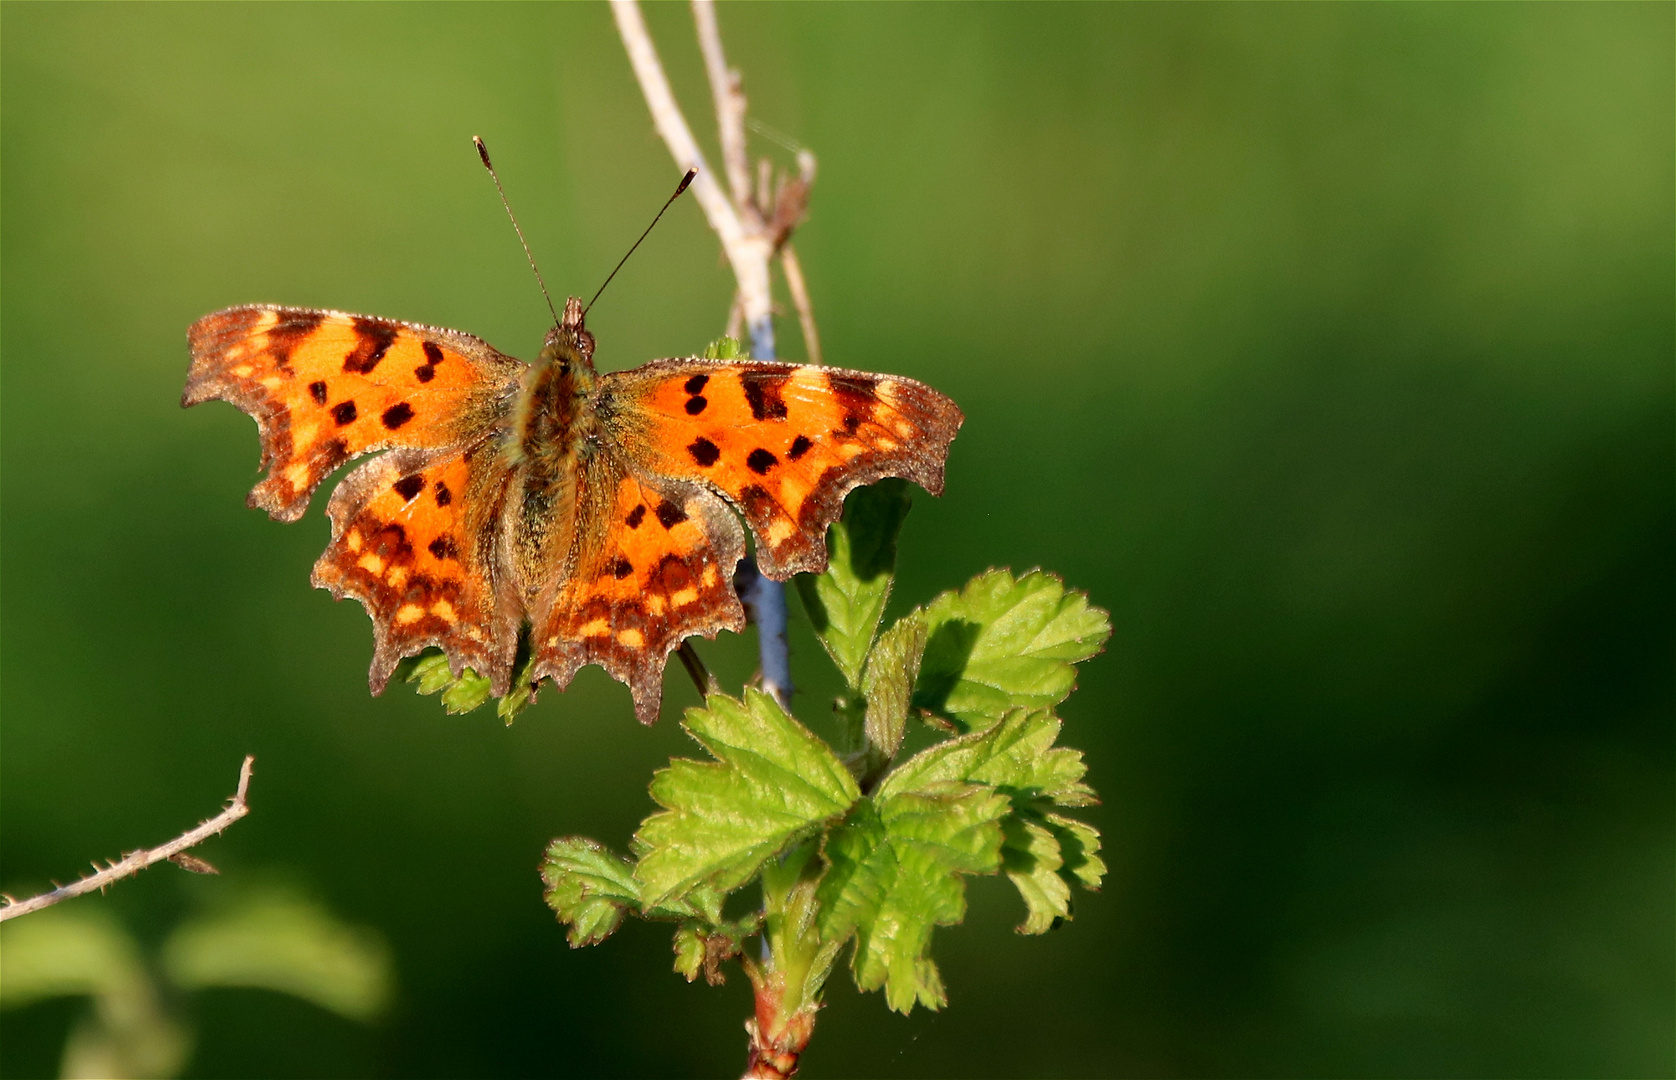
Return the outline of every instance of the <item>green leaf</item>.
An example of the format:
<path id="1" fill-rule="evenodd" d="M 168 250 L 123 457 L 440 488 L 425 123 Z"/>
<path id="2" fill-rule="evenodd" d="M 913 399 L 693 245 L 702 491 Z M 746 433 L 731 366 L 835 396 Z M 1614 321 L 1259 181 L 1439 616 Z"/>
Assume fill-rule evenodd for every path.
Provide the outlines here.
<path id="1" fill-rule="evenodd" d="M 640 892 L 633 865 L 596 841 L 583 837 L 564 837 L 551 841 L 540 869 L 542 878 L 547 887 L 544 897 L 560 921 L 570 926 L 568 939 L 572 947 L 596 944 L 612 934 L 630 910 L 640 910 Z"/>
<path id="2" fill-rule="evenodd" d="M 918 673 L 927 635 L 927 628 L 922 612 L 916 611 L 904 617 L 881 635 L 869 655 L 862 683 L 862 690 L 866 701 L 864 727 L 870 751 L 886 762 L 895 756 L 904 737 L 912 689 Z"/>
<path id="3" fill-rule="evenodd" d="M 977 728 L 994 721 L 1010 707 L 1050 707 L 1062 701 L 1076 684 L 1073 664 L 1097 654 L 1110 634 L 1108 613 L 1089 604 L 1084 593 L 1066 589 L 1059 578 L 1035 569 L 1015 579 L 1008 570 L 992 569 L 973 579 L 958 592 L 943 593 L 926 608 L 928 639 L 913 700 L 915 706 Z"/>
<path id="4" fill-rule="evenodd" d="M 680 923 L 674 936 L 675 970 L 691 983 L 702 973 L 709 985 L 716 986 L 726 982 L 719 966 L 725 961 L 739 955 L 745 938 L 761 929 L 762 917 L 760 912 L 739 921 L 716 924 L 688 920 Z"/>
<path id="5" fill-rule="evenodd" d="M 1097 830 L 1083 822 L 1051 812 L 1051 806 L 1085 806 L 1097 801 L 1093 791 L 1083 780 L 1086 770 L 1080 751 L 1054 746 L 1062 725 L 1045 709 L 1030 711 L 1012 710 L 987 729 L 933 746 L 910 759 L 888 775 L 878 789 L 881 795 L 900 791 L 933 790 L 950 783 L 978 783 L 992 786 L 1009 796 L 1013 809 L 1005 823 L 1004 868 L 1026 903 L 1027 915 L 1018 932 L 1039 934 L 1071 917 L 1069 884 L 1073 879 L 1090 889 L 1098 888 L 1106 868 L 1096 854 L 1101 844 Z"/>
<path id="6" fill-rule="evenodd" d="M 1063 864 L 1061 872 L 1075 878 L 1084 888 L 1098 891 L 1108 868 L 1098 854 L 1101 848 L 1100 834 L 1094 827 L 1074 818 L 1052 812 L 1043 814 L 1042 821 L 1053 834 L 1060 847 Z"/>
<path id="7" fill-rule="evenodd" d="M 751 879 L 764 862 L 826 821 L 842 815 L 860 795 L 854 779 L 828 747 L 760 691 L 747 688 L 743 702 L 718 693 L 707 697 L 707 707 L 688 709 L 682 726 L 716 759 L 715 763 L 678 759 L 654 775 L 649 793 L 664 810 L 644 820 L 635 839 L 641 857 L 635 872 L 645 904 L 659 905 L 703 883 L 724 894 Z"/>
<path id="8" fill-rule="evenodd" d="M 471 667 L 465 667 L 457 677 L 450 670 L 446 654 L 436 652 L 423 655 L 413 662 L 407 677 L 408 682 L 415 683 L 417 692 L 426 695 L 441 693 L 441 701 L 448 713 L 457 714 L 472 711 L 486 702 L 491 694 L 490 680 L 477 674 Z"/>
<path id="9" fill-rule="evenodd" d="M 702 358 L 720 360 L 750 359 L 750 350 L 741 341 L 730 336 L 725 336 L 710 343 L 703 352 Z"/>
<path id="10" fill-rule="evenodd" d="M 1026 920 L 1014 929 L 1021 934 L 1042 934 L 1070 918 L 1070 887 L 1059 872 L 1064 862 L 1058 840 L 1049 829 L 1016 813 L 1008 817 L 1004 825 L 1003 868 L 1024 899 L 1027 910 Z"/>
<path id="11" fill-rule="evenodd" d="M 1003 714 L 998 722 L 980 731 L 936 744 L 902 763 L 887 776 L 879 788 L 880 794 L 932 789 L 947 783 L 973 782 L 1003 788 L 1025 799 L 1044 797 L 1061 806 L 1081 806 L 1098 802 L 1094 791 L 1082 780 L 1087 770 L 1080 751 L 1055 746 L 1062 724 L 1048 709 L 1027 710 L 1016 709 Z"/>
<path id="12" fill-rule="evenodd" d="M 708 951 L 705 937 L 700 926 L 694 923 L 682 923 L 675 932 L 674 943 L 675 961 L 673 969 L 690 983 L 696 980 L 703 970 Z"/>
<path id="13" fill-rule="evenodd" d="M 821 934 L 828 941 L 840 941 L 853 931 L 857 936 L 852 965 L 857 985 L 865 991 L 885 987 L 888 1007 L 906 1014 L 916 1003 L 937 1009 L 947 1001 L 941 979 L 928 954 L 933 927 L 960 922 L 965 910 L 963 874 L 993 873 L 1001 866 L 1002 821 L 1011 806 L 1004 794 L 978 785 L 949 784 L 934 791 L 901 792 L 862 801 L 828 837 L 825 852 L 829 867 L 819 889 Z"/>
<path id="14" fill-rule="evenodd" d="M 850 493 L 841 519 L 828 530 L 829 566 L 820 575 L 800 575 L 794 580 L 817 635 L 851 688 L 859 688 L 862 670 L 891 589 L 896 555 L 895 538 L 911 505 L 906 481 L 891 477 Z"/>
<path id="15" fill-rule="evenodd" d="M 416 692 L 423 695 L 441 693 L 441 700 L 447 712 L 454 714 L 469 712 L 483 705 L 492 695 L 491 681 L 468 666 L 457 677 L 451 672 L 447 656 L 441 652 L 427 652 L 420 656 L 403 661 L 401 670 L 405 672 L 405 681 L 416 684 Z M 507 695 L 497 700 L 496 715 L 509 725 L 535 699 L 535 688 L 529 678 L 534 663 L 525 644 L 521 643 L 519 667 Z"/>
<path id="16" fill-rule="evenodd" d="M 375 931 L 348 925 L 322 905 L 288 889 L 274 887 L 251 893 L 219 911 L 186 921 L 169 936 L 162 949 L 162 963 L 173 984 L 184 991 L 223 986 L 261 988 L 289 994 L 363 1023 L 377 1018 L 388 1006 L 393 990 L 393 965 L 389 947 Z"/>

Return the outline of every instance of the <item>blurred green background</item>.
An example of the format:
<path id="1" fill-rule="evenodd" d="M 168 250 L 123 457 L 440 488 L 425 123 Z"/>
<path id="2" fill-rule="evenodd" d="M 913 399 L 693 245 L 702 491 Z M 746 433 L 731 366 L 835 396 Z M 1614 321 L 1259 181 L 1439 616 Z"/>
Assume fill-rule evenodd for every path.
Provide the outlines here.
<path id="1" fill-rule="evenodd" d="M 951 1007 L 902 1019 L 837 977 L 806 1061 L 806 1076 L 1670 1076 L 1673 1069 L 1673 556 L 1676 552 L 1673 9 L 1670 5 L 727 6 L 720 21 L 756 117 L 815 149 L 821 169 L 799 243 L 829 362 L 926 379 L 966 409 L 943 499 L 920 498 L 903 534 L 899 608 L 995 565 L 1052 568 L 1112 611 L 1116 635 L 1065 707 L 1065 741 L 1088 752 L 1112 876 L 1068 926 L 1041 940 L 1011 934 L 1022 909 L 1002 879 L 974 885 L 968 922 L 937 936 Z M 382 1020 L 363 1024 L 273 991 L 211 988 L 191 1000 L 194 1076 L 717 1075 L 742 1067 L 748 986 L 689 986 L 671 973 L 667 931 L 636 923 L 599 948 L 572 952 L 540 898 L 535 862 L 550 836 L 582 832 L 621 847 L 643 812 L 650 771 L 694 749 L 674 720 L 695 697 L 676 668 L 659 726 L 635 724 L 626 690 L 593 668 L 505 729 L 488 712 L 452 718 L 405 686 L 368 697 L 369 621 L 306 583 L 328 531 L 319 507 L 290 527 L 243 507 L 258 449 L 253 423 L 225 404 L 180 411 L 187 324 L 212 309 L 253 300 L 325 306 L 462 328 L 526 358 L 538 350 L 547 314 L 468 137 L 485 137 L 554 290 L 591 293 L 676 179 L 603 6 L 4 6 L 0 14 L 3 685 L 3 887 L 17 895 L 195 823 L 231 792 L 241 754 L 258 755 L 252 816 L 201 850 L 226 876 L 200 880 L 165 866 L 80 905 L 110 914 L 150 949 L 224 890 L 277 876 L 390 943 L 396 999 Z M 732 283 L 695 203 L 675 208 L 590 315 L 604 369 L 697 350 L 721 332 Z M 0 1013 L 6 1076 L 50 1074 L 83 1003 L 60 999 Z M 684 4 L 647 11 L 688 114 L 714 147 L 709 99 Z M 803 624 L 795 628 L 800 715 L 819 728 L 834 680 Z M 733 686 L 754 666 L 749 636 L 702 648 Z M 793 319 L 783 320 L 784 354 L 802 355 Z"/>

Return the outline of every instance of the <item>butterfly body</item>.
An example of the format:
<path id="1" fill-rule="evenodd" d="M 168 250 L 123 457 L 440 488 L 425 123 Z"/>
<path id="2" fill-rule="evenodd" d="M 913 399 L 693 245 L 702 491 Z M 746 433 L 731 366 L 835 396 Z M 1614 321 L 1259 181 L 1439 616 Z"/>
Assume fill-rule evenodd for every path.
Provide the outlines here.
<path id="1" fill-rule="evenodd" d="M 296 520 L 325 476 L 356 455 L 388 451 L 350 471 L 327 503 L 333 538 L 313 570 L 314 584 L 362 601 L 373 620 L 376 640 L 370 682 L 378 693 L 400 658 L 439 645 L 456 672 L 469 665 L 506 693 L 522 626 L 529 626 L 534 682 L 550 676 L 562 688 L 583 665 L 596 662 L 630 687 L 641 720 L 656 719 L 664 661 L 685 637 L 743 629 L 744 614 L 731 580 L 746 543 L 737 513 L 755 536 L 759 567 L 774 580 L 825 568 L 825 532 L 850 488 L 887 476 L 904 476 L 939 494 L 947 448 L 963 418 L 950 400 L 913 380 L 799 364 L 674 358 L 600 376 L 592 365 L 594 342 L 574 297 L 532 366 L 505 356 L 478 339 L 454 331 L 332 312 L 265 306 L 233 308 L 207 316 L 189 330 L 192 364 L 182 404 L 217 398 L 231 401 L 258 421 L 267 474 L 249 500 L 279 520 Z"/>

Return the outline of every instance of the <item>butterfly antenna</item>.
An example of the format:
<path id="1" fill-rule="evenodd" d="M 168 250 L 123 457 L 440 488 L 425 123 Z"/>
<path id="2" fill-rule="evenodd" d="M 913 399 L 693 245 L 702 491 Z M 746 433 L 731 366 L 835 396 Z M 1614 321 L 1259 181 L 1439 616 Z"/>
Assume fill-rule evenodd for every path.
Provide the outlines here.
<path id="1" fill-rule="evenodd" d="M 554 324 L 558 325 L 560 321 L 542 277 L 524 236 L 516 220 L 489 156 L 485 143 L 480 137 L 473 136 L 473 141 L 482 162 L 492 178 L 508 215 L 516 232 L 554 320 Z"/>
<path id="2" fill-rule="evenodd" d="M 672 194 L 650 224 L 619 262 L 584 308 L 583 313 L 590 309 L 608 284 L 646 237 L 676 199 L 685 192 L 698 171 L 696 166 L 688 170 Z"/>

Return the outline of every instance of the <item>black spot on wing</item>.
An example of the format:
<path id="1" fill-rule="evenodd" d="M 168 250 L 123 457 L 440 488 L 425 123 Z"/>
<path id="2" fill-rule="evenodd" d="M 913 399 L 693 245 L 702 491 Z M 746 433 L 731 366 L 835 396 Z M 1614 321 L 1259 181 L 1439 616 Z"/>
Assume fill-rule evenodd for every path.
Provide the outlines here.
<path id="1" fill-rule="evenodd" d="M 451 536 L 444 534 L 431 541 L 428 548 L 433 557 L 440 561 L 446 559 L 458 559 L 459 553 L 457 545 Z"/>
<path id="2" fill-rule="evenodd" d="M 427 383 L 435 377 L 435 368 L 443 359 L 443 354 L 440 348 L 432 342 L 426 341 L 422 343 L 422 348 L 426 357 L 426 363 L 415 369 L 415 376 L 423 383 Z"/>
<path id="3" fill-rule="evenodd" d="M 334 420 L 340 427 L 353 422 L 357 417 L 357 409 L 353 400 L 347 400 L 332 407 L 331 414 Z"/>
<path id="4" fill-rule="evenodd" d="M 644 519 L 646 511 L 646 507 L 642 504 L 637 506 L 625 517 L 625 524 L 632 529 L 637 529 Z"/>
<path id="5" fill-rule="evenodd" d="M 720 455 L 719 447 L 704 437 L 700 437 L 686 448 L 694 460 L 699 466 L 707 468 L 715 464 Z"/>
<path id="6" fill-rule="evenodd" d="M 280 322 L 266 332 L 266 347 L 278 368 L 287 371 L 291 354 L 299 343 L 313 333 L 325 317 L 317 312 L 300 311 L 285 314 Z"/>
<path id="7" fill-rule="evenodd" d="M 812 448 L 812 443 L 805 435 L 797 435 L 787 452 L 787 457 L 794 461 L 798 460 Z"/>
<path id="8" fill-rule="evenodd" d="M 396 482 L 393 486 L 394 490 L 406 501 L 412 501 L 424 487 L 425 482 L 422 476 L 416 474 L 404 477 Z"/>
<path id="9" fill-rule="evenodd" d="M 701 396 L 696 396 L 689 398 L 684 407 L 687 413 L 694 416 L 698 415 L 704 411 L 708 404 L 707 399 Z"/>
<path id="10" fill-rule="evenodd" d="M 387 429 L 396 430 L 412 419 L 414 412 L 410 405 L 406 402 L 400 402 L 385 410 L 381 418 L 382 422 Z"/>
<path id="11" fill-rule="evenodd" d="M 452 493 L 445 483 L 439 481 L 435 484 L 434 493 L 435 502 L 438 507 L 446 507 L 452 502 Z"/>
<path id="12" fill-rule="evenodd" d="M 309 391 L 311 396 L 317 405 L 324 406 L 327 400 L 327 394 L 328 388 L 325 380 L 313 381 L 309 386 Z"/>
<path id="13" fill-rule="evenodd" d="M 386 321 L 357 316 L 353 321 L 353 327 L 358 339 L 355 349 L 344 359 L 343 370 L 362 374 L 370 373 L 381 361 L 399 334 L 399 327 Z"/>
<path id="14" fill-rule="evenodd" d="M 666 500 L 660 502 L 655 511 L 658 519 L 665 529 L 669 529 L 686 520 L 688 516 L 685 510 Z"/>
<path id="15" fill-rule="evenodd" d="M 759 475 L 764 475 L 778 463 L 778 458 L 771 452 L 761 448 L 757 448 L 751 451 L 746 460 L 746 464 L 751 470 Z"/>
<path id="16" fill-rule="evenodd" d="M 751 374 L 742 379 L 743 389 L 755 420 L 784 419 L 787 415 L 787 408 L 782 397 L 783 386 L 787 378 L 784 374 L 763 375 Z"/>
<path id="17" fill-rule="evenodd" d="M 627 577 L 633 573 L 633 566 L 627 559 L 620 556 L 612 562 L 609 569 L 613 576 L 619 580 Z"/>
<path id="18" fill-rule="evenodd" d="M 684 384 L 684 388 L 689 395 L 698 395 L 702 392 L 710 377 L 706 374 L 695 374 L 688 379 Z"/>

